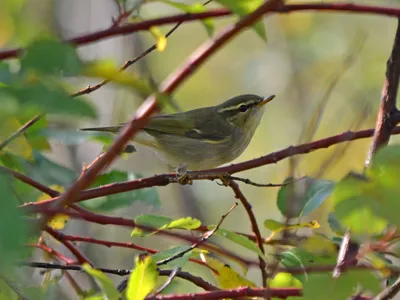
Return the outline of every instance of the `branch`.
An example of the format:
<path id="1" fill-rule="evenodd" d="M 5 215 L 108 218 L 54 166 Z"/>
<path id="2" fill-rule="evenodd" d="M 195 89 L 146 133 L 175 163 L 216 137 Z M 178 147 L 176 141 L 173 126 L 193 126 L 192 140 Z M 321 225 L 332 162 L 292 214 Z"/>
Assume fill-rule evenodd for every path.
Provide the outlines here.
<path id="1" fill-rule="evenodd" d="M 373 156 L 381 147 L 388 144 L 391 134 L 396 125 L 400 120 L 398 111 L 396 107 L 396 102 L 399 82 L 400 74 L 400 19 L 399 19 L 391 55 L 387 63 L 386 75 L 381 96 L 381 102 L 376 124 L 375 132 L 369 153 L 366 162 L 366 167 L 370 164 Z"/>
<path id="2" fill-rule="evenodd" d="M 292 156 L 309 153 L 321 149 L 327 148 L 340 143 L 371 137 L 374 133 L 373 128 L 359 131 L 348 131 L 340 134 L 315 141 L 295 146 L 291 146 L 276 152 L 271 153 L 262 157 L 239 163 L 204 171 L 192 172 L 188 172 L 188 176 L 195 175 L 201 175 L 205 173 L 223 174 L 225 173 L 232 174 L 259 167 L 264 165 L 273 164 Z M 125 182 L 108 184 L 101 187 L 93 188 L 82 191 L 76 201 L 77 202 L 104 196 L 135 190 L 157 186 L 166 186 L 173 182 L 176 182 L 176 173 L 164 174 L 154 176 Z M 35 211 L 35 207 L 49 207 L 49 205 L 61 197 L 54 197 L 54 198 L 38 202 L 31 202 L 23 204 L 21 207 L 28 210 Z M 400 134 L 400 126 L 394 129 L 392 134 Z M 220 179 L 220 176 L 215 177 Z"/>
<path id="3" fill-rule="evenodd" d="M 141 106 L 129 122 L 122 128 L 121 132 L 108 150 L 101 158 L 97 161 L 73 184 L 69 190 L 65 193 L 53 204 L 54 208 L 62 208 L 75 202 L 78 197 L 81 190 L 88 187 L 102 170 L 108 167 L 138 131 L 146 125 L 150 116 L 158 110 L 156 96 L 151 96 Z M 257 21 L 264 14 L 279 4 L 281 0 L 269 0 L 253 12 L 234 24 L 228 27 L 212 40 L 208 41 L 193 54 L 189 58 L 184 65 L 169 77 L 162 85 L 161 92 L 170 94 L 203 63 L 214 53 L 240 32 Z M 42 228 L 53 215 L 50 214 L 42 217 L 40 224 Z"/>
<path id="4" fill-rule="evenodd" d="M 37 262 L 23 262 L 18 265 L 22 266 L 34 268 L 50 269 L 63 270 L 67 270 L 85 272 L 80 265 L 66 265 L 56 264 Z M 209 291 L 213 291 L 218 290 L 218 288 L 204 280 L 200 277 L 195 276 L 187 272 L 179 271 L 176 273 L 176 277 L 189 281 L 203 289 Z M 132 270 L 121 269 L 117 269 L 97 268 L 95 269 L 99 270 L 104 273 L 116 275 L 121 276 L 125 276 L 130 274 Z M 159 276 L 170 276 L 173 270 L 159 270 Z"/>
<path id="5" fill-rule="evenodd" d="M 386 288 L 372 299 L 373 300 L 388 300 L 393 298 L 399 293 L 400 289 L 400 276 L 392 285 Z"/>
<path id="6" fill-rule="evenodd" d="M 252 231 L 254 232 L 256 239 L 256 243 L 261 251 L 265 256 L 265 250 L 263 244 L 263 240 L 254 214 L 252 210 L 252 207 L 240 189 L 238 184 L 233 181 L 228 181 L 228 185 L 233 191 L 235 195 L 235 198 L 239 199 L 245 209 L 250 220 Z M 259 265 L 262 277 L 262 283 L 264 288 L 268 287 L 267 286 L 267 282 L 268 276 L 266 270 L 266 263 L 263 257 L 259 257 Z"/>
<path id="7" fill-rule="evenodd" d="M 166 25 L 181 22 L 190 22 L 215 17 L 222 17 L 231 15 L 230 11 L 226 9 L 215 9 L 204 12 L 192 14 L 181 14 L 170 16 L 157 18 L 117 27 L 114 26 L 108 29 L 87 34 L 64 41 L 78 46 L 99 41 L 108 38 L 121 35 L 125 35 L 140 31 L 148 30 L 152 26 Z M 353 3 L 307 3 L 286 5 L 276 8 L 271 8 L 267 11 L 275 13 L 288 13 L 306 11 L 318 11 L 341 12 L 379 15 L 393 17 L 400 17 L 400 8 L 390 7 L 383 7 L 357 4 Z M 16 48 L 0 52 L 0 60 L 14 58 L 20 56 L 23 52 L 23 48 Z"/>

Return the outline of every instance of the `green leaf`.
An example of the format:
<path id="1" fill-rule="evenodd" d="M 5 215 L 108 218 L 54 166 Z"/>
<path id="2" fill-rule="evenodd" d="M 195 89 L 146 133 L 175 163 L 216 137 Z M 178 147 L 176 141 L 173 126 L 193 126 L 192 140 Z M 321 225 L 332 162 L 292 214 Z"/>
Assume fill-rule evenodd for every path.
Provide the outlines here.
<path id="1" fill-rule="evenodd" d="M 184 229 L 189 230 L 197 228 L 202 224 L 198 219 L 194 219 L 190 217 L 183 218 L 175 220 L 168 217 L 163 216 L 149 215 L 142 215 L 135 218 L 135 224 L 140 225 L 151 227 L 155 229 L 153 233 L 157 231 L 168 229 Z M 131 235 L 134 236 L 144 236 L 150 233 L 145 234 L 144 231 L 138 228 L 135 228 Z"/>
<path id="2" fill-rule="evenodd" d="M 167 4 L 185 12 L 190 13 L 201 13 L 206 11 L 206 10 L 205 6 L 200 3 L 195 3 L 190 5 L 177 2 L 169 0 L 159 0 L 159 1 Z M 208 18 L 201 21 L 206 31 L 209 36 L 212 36 L 214 29 L 214 21 L 212 18 Z"/>
<path id="3" fill-rule="evenodd" d="M 156 188 L 152 187 L 153 188 L 142 189 L 124 192 L 103 197 L 88 200 L 80 203 L 83 206 L 92 210 L 101 211 L 109 211 L 120 208 L 130 206 L 135 202 L 141 202 L 148 205 L 159 206 L 160 204 L 159 197 Z M 128 172 L 118 171 L 115 170 L 108 173 L 98 176 L 92 186 L 92 187 L 96 187 L 119 182 L 124 182 L 137 179 L 141 177 L 140 175 Z"/>
<path id="4" fill-rule="evenodd" d="M 62 72 L 62 75 L 69 76 L 78 75 L 82 68 L 81 62 L 74 48 L 70 44 L 52 40 L 36 40 L 27 47 L 21 60 L 21 69 L 24 73 L 29 70 L 33 70 L 45 74 L 57 74 Z"/>
<path id="5" fill-rule="evenodd" d="M 127 290 L 126 294 L 128 300 L 143 300 L 155 287 L 157 282 L 158 274 L 157 267 L 151 256 L 146 256 L 141 260 L 140 257 L 136 258 L 136 266 L 131 275 L 128 282 Z"/>
<path id="6" fill-rule="evenodd" d="M 181 246 L 179 246 L 164 250 L 152 255 L 153 261 L 157 263 L 160 261 L 164 260 L 175 255 L 184 251 L 185 251 L 190 248 L 189 246 L 185 245 Z M 170 262 L 162 266 L 168 267 L 167 268 L 171 269 L 179 267 L 183 267 L 188 261 L 191 256 L 191 251 L 186 253 L 182 256 L 173 260 Z"/>
<path id="7" fill-rule="evenodd" d="M 31 113 L 44 113 L 65 114 L 75 116 L 84 116 L 94 118 L 96 115 L 94 107 L 80 98 L 73 98 L 64 90 L 60 87 L 55 85 L 46 85 L 37 81 L 36 83 L 27 84 L 22 86 L 14 87 L 6 87 L 0 88 L 0 90 L 7 93 L 18 100 L 20 107 L 22 107 L 24 111 Z"/>
<path id="8" fill-rule="evenodd" d="M 334 295 L 334 299 L 347 299 L 356 293 L 358 287 L 375 293 L 380 290 L 380 286 L 379 279 L 371 271 L 361 270 L 349 270 L 341 275 L 339 278 L 332 278 L 332 273 L 318 274 L 310 274 L 308 280 L 304 282 L 304 296 L 306 300 L 326 299 L 326 295 Z"/>
<path id="9" fill-rule="evenodd" d="M 86 272 L 98 281 L 103 293 L 103 297 L 108 297 L 105 299 L 119 299 L 120 295 L 118 291 L 115 287 L 112 281 L 109 277 L 99 270 L 93 268 L 88 264 L 86 263 L 82 265 L 82 267 Z"/>
<path id="10" fill-rule="evenodd" d="M 241 17 L 245 16 L 253 12 L 254 11 L 263 4 L 264 0 L 215 0 L 233 12 Z M 256 22 L 253 26 L 253 28 L 260 37 L 265 41 L 267 40 L 267 39 L 264 26 L 262 19 L 260 21 Z"/>
<path id="11" fill-rule="evenodd" d="M 322 180 L 318 180 L 308 177 L 302 179 L 281 187 L 278 193 L 277 205 L 282 214 L 287 217 L 297 217 L 306 216 L 323 204 L 323 203 L 331 194 L 335 185 L 332 181 Z M 287 178 L 284 183 L 293 181 L 293 178 Z"/>
<path id="12" fill-rule="evenodd" d="M 2 201 L 0 201 L 0 228 L 4 228 L 0 232 L 0 255 L 2 263 L 2 270 L 5 271 L 14 263 L 23 256 L 26 243 L 28 239 L 28 225 L 32 226 L 34 224 L 27 224 L 27 220 L 21 215 L 21 210 L 17 207 L 21 202 L 16 196 L 12 188 L 14 184 L 12 184 L 15 179 L 3 173 L 0 173 L 0 193 L 2 196 Z"/>
<path id="13" fill-rule="evenodd" d="M 249 250 L 258 254 L 261 258 L 265 260 L 265 256 L 257 245 L 257 244 L 252 241 L 246 237 L 244 236 L 228 230 L 221 228 L 217 230 L 216 234 L 223 237 L 228 239 L 233 242 L 240 245 L 245 248 Z M 212 225 L 207 227 L 211 230 L 215 228 L 215 227 L 216 226 Z"/>
<path id="14" fill-rule="evenodd" d="M 7 84 L 13 83 L 12 82 L 15 76 L 10 70 L 10 64 L 6 62 L 0 62 L 0 83 L 8 85 Z"/>

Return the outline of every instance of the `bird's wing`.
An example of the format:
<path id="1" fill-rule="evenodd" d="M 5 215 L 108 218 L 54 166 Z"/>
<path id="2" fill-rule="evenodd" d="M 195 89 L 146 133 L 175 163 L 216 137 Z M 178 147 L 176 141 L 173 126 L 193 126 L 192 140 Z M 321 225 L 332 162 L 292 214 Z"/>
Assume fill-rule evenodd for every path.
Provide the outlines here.
<path id="1" fill-rule="evenodd" d="M 153 117 L 144 129 L 147 133 L 155 137 L 165 134 L 170 134 L 183 136 L 188 138 L 208 140 L 216 142 L 225 140 L 227 137 L 227 128 L 226 124 L 220 124 L 212 118 L 212 114 L 204 114 L 200 109 L 184 113 L 178 113 L 171 115 L 158 115 Z M 212 126 L 214 132 L 210 133 L 203 132 L 201 128 L 205 126 Z"/>

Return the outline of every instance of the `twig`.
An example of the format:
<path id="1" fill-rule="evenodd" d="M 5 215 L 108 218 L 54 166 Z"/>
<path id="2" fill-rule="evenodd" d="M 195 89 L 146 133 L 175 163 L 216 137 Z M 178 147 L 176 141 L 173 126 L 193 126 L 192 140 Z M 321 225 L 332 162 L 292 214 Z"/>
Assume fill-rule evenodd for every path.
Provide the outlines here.
<path id="1" fill-rule="evenodd" d="M 190 175 L 209 173 L 218 174 L 232 174 L 259 167 L 264 165 L 273 164 L 292 156 L 309 153 L 321 149 L 327 148 L 334 145 L 354 140 L 366 138 L 373 136 L 374 130 L 372 129 L 357 131 L 349 131 L 333 136 L 308 143 L 295 146 L 291 146 L 276 152 L 254 159 L 239 163 L 213 169 L 196 172 L 189 172 Z M 88 189 L 81 192 L 76 202 L 129 191 L 157 186 L 166 186 L 173 182 L 172 178 L 176 179 L 176 173 L 156 175 L 151 177 L 138 179 L 130 181 L 110 184 L 100 187 Z M 52 202 L 57 201 L 59 197 L 54 198 L 38 202 L 25 203 L 22 207 L 29 210 L 30 209 L 35 210 L 35 207 L 48 207 Z M 393 130 L 392 134 L 400 134 L 400 125 Z"/>
<path id="2" fill-rule="evenodd" d="M 42 184 L 23 174 L 13 170 L 6 167 L 0 166 L 0 172 L 3 172 L 11 175 L 17 179 L 25 183 L 42 192 L 47 194 L 51 197 L 55 197 L 59 196 L 60 193 Z"/>
<path id="3" fill-rule="evenodd" d="M 43 251 L 44 251 L 49 254 L 55 258 L 60 261 L 62 261 L 68 265 L 77 263 L 76 262 L 76 261 L 69 258 L 60 253 L 54 249 L 49 247 L 43 243 L 41 242 L 42 243 L 34 244 L 28 244 L 29 247 L 32 247 L 40 249 Z"/>
<path id="4" fill-rule="evenodd" d="M 91 265 L 93 265 L 87 257 L 77 248 L 71 243 L 63 238 L 63 234 L 54 229 L 47 225 L 45 229 L 47 233 L 48 233 L 53 237 L 60 242 L 75 256 L 79 263 L 84 264 L 82 263 L 87 263 Z"/>
<path id="5" fill-rule="evenodd" d="M 214 17 L 222 17 L 231 15 L 230 11 L 226 9 L 215 9 L 204 12 L 192 14 L 181 14 L 163 17 L 147 20 L 140 22 L 111 28 L 87 34 L 64 41 L 70 43 L 76 46 L 80 46 L 84 45 L 112 37 L 122 35 L 126 35 L 135 32 L 147 30 L 152 26 L 156 26 L 172 24 L 180 22 L 192 22 L 197 20 L 201 20 Z M 274 13 L 288 13 L 306 11 L 316 11 L 341 12 L 363 14 L 369 14 L 393 17 L 400 17 L 400 8 L 392 7 L 384 7 L 365 5 L 354 3 L 345 3 L 337 2 L 335 3 L 312 3 L 290 4 L 278 7 L 272 7 L 267 11 Z M 21 55 L 24 51 L 21 47 L 0 52 L 0 60 L 14 58 Z"/>
<path id="6" fill-rule="evenodd" d="M 84 272 L 84 271 L 80 265 L 69 265 L 55 264 L 39 262 L 22 262 L 18 265 L 22 266 L 34 268 L 52 269 L 63 270 L 77 271 Z M 176 276 L 185 280 L 189 281 L 203 289 L 208 291 L 212 291 L 219 290 L 218 288 L 199 277 L 193 275 L 187 272 L 178 271 Z M 116 269 L 98 268 L 95 269 L 99 270 L 104 273 L 121 276 L 125 276 L 130 274 L 132 270 L 122 269 Z M 172 271 L 170 270 L 159 270 L 159 276 L 169 276 Z"/>
<path id="7" fill-rule="evenodd" d="M 0 152 L 4 148 L 10 143 L 21 135 L 25 133 L 27 129 L 33 125 L 35 123 L 41 118 L 41 115 L 37 115 L 22 126 L 15 132 L 10 136 L 0 143 Z"/>
<path id="8" fill-rule="evenodd" d="M 176 267 L 178 268 L 174 268 L 170 274 L 167 279 L 155 292 L 150 295 L 149 296 L 149 297 L 154 296 L 163 292 L 172 282 L 172 281 L 180 270 L 181 270 L 181 267 Z"/>
<path id="9" fill-rule="evenodd" d="M 381 101 L 376 123 L 375 133 L 373 139 L 366 162 L 366 166 L 370 165 L 372 158 L 379 148 L 388 144 L 392 132 L 396 125 L 400 120 L 398 111 L 396 107 L 396 102 L 399 82 L 400 74 L 400 20 L 399 18 L 396 33 L 391 54 L 387 64 L 386 75 L 381 96 Z"/>
<path id="10" fill-rule="evenodd" d="M 234 193 L 236 198 L 241 202 L 245 209 L 250 220 L 252 230 L 256 238 L 256 242 L 259 248 L 264 255 L 265 253 L 263 242 L 259 228 L 254 214 L 251 205 L 240 189 L 238 184 L 233 181 L 229 181 L 228 186 L 232 189 Z M 264 289 L 267 285 L 267 281 L 268 277 L 266 270 L 266 263 L 264 257 L 259 257 L 259 265 L 262 276 L 262 281 Z"/>
<path id="11" fill-rule="evenodd" d="M 181 257 L 187 253 L 198 247 L 202 244 L 206 242 L 208 239 L 212 237 L 219 228 L 227 216 L 237 207 L 238 203 L 235 203 L 228 211 L 226 214 L 222 215 L 221 219 L 220 220 L 213 230 L 212 230 L 208 232 L 199 240 L 186 249 L 174 255 L 163 260 L 161 260 L 157 262 L 157 266 L 160 266 L 168 263 L 176 259 Z"/>
<path id="12" fill-rule="evenodd" d="M 44 214 L 48 213 L 57 214 L 57 213 L 69 215 L 71 218 L 82 219 L 91 222 L 104 225 L 115 225 L 127 227 L 132 228 L 138 228 L 147 231 L 153 231 L 157 229 L 151 227 L 142 225 L 138 225 L 132 220 L 119 217 L 107 216 L 99 214 L 94 213 L 86 214 L 76 213 L 71 211 L 65 210 L 44 209 L 36 211 Z M 249 266 L 258 265 L 257 262 L 243 258 L 226 249 L 221 248 L 216 246 L 212 244 L 207 243 L 200 246 L 211 251 L 239 262 L 242 264 Z M 183 240 L 189 242 L 193 244 L 199 240 L 194 237 L 178 233 L 165 230 L 161 230 L 156 233 L 163 235 L 173 238 Z M 61 239 L 65 241 L 61 232 L 56 231 L 57 236 Z"/>
<path id="13" fill-rule="evenodd" d="M 373 298 L 372 300 L 387 300 L 392 299 L 399 293 L 400 289 L 400 276 L 392 285 L 386 288 Z"/>

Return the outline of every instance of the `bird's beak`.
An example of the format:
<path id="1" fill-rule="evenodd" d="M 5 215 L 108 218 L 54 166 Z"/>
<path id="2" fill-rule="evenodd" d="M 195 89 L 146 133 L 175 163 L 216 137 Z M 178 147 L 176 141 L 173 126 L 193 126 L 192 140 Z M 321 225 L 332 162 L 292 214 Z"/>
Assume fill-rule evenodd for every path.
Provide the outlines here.
<path id="1" fill-rule="evenodd" d="M 273 100 L 275 97 L 275 95 L 271 95 L 272 96 L 265 97 L 259 104 L 258 103 L 259 107 L 261 107 Z"/>

